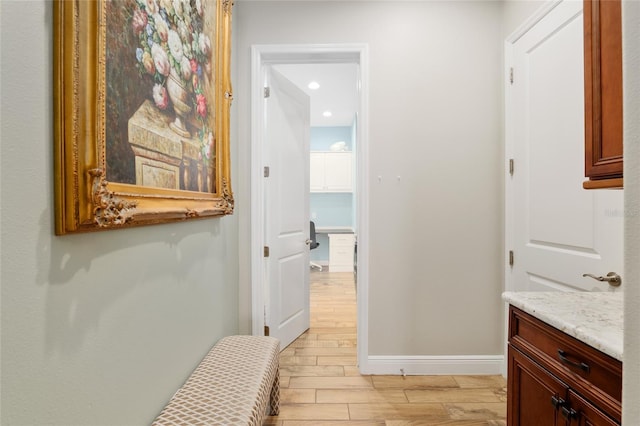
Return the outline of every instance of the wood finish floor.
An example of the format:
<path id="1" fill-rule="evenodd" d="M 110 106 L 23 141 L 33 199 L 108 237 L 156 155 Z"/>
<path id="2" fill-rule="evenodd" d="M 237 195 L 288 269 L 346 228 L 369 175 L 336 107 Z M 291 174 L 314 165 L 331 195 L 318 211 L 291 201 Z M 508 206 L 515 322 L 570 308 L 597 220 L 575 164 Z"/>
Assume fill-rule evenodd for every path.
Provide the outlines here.
<path id="1" fill-rule="evenodd" d="M 356 366 L 356 299 L 353 274 L 311 271 L 311 328 L 280 353 L 281 395 L 280 416 L 269 418 L 264 424 L 282 426 L 355 425 L 416 426 L 420 425 L 505 426 L 506 406 L 506 383 L 502 376 L 361 376 Z"/>

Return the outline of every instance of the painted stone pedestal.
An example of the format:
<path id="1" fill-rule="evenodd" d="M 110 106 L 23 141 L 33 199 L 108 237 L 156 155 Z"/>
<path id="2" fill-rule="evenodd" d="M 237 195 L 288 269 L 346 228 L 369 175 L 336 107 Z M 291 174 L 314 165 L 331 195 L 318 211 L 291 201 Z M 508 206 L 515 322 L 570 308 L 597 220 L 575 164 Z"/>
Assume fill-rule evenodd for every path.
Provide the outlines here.
<path id="1" fill-rule="evenodd" d="M 170 129 L 171 118 L 162 112 L 147 99 L 128 121 L 128 138 L 135 156 L 136 185 L 174 189 L 198 191 L 208 191 L 207 172 L 200 157 L 200 142 L 197 138 L 180 136 Z"/>

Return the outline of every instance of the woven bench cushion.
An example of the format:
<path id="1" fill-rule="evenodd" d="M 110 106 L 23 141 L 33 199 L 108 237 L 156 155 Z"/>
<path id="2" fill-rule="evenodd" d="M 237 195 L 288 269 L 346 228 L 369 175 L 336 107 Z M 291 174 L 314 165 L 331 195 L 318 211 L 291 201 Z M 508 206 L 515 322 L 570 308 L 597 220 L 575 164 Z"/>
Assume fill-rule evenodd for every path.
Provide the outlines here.
<path id="1" fill-rule="evenodd" d="M 216 344 L 170 401 L 153 423 L 153 425 L 261 425 L 273 386 L 279 386 L 278 371 L 279 341 L 275 338 L 254 336 L 230 336 L 222 339 Z M 274 397 L 279 397 L 277 388 Z M 279 401 L 272 401 L 276 406 Z"/>

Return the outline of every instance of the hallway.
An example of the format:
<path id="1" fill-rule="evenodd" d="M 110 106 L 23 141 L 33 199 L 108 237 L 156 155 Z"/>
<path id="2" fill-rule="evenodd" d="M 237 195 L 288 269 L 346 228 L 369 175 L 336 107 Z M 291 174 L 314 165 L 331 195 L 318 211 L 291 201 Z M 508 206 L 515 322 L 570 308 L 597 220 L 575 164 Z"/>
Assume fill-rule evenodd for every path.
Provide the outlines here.
<path id="1" fill-rule="evenodd" d="M 505 425 L 506 405 L 506 384 L 502 376 L 377 376 L 361 376 L 356 366 L 356 297 L 353 274 L 311 271 L 311 328 L 281 352 L 280 363 L 281 389 L 281 409 L 279 417 L 272 417 L 264 424 L 284 426 L 337 425 L 371 425 L 404 426 L 431 425 L 490 426 Z"/>

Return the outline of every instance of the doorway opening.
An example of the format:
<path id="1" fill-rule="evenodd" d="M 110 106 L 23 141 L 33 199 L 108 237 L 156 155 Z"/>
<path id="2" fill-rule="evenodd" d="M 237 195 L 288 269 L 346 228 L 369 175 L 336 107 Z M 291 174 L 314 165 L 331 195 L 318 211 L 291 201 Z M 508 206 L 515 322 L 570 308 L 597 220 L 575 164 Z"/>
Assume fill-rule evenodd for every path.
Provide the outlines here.
<path id="1" fill-rule="evenodd" d="M 270 326 L 270 276 L 264 251 L 268 222 L 268 192 L 263 173 L 268 152 L 266 146 L 267 110 L 265 106 L 265 88 L 271 71 L 275 70 L 299 86 L 308 88 L 312 81 L 322 85 L 321 79 L 329 77 L 331 72 L 341 73 L 346 85 L 350 83 L 347 70 L 351 70 L 351 82 L 354 95 L 353 106 L 340 102 L 330 106 L 317 101 L 311 103 L 310 137 L 312 154 L 311 163 L 319 161 L 320 153 L 336 154 L 335 158 L 342 156 L 342 165 L 355 170 L 352 188 L 335 186 L 325 190 L 312 190 L 317 174 L 312 174 L 312 181 L 308 188 L 313 198 L 306 207 L 308 219 L 315 221 L 323 251 L 314 250 L 313 260 L 325 269 L 333 262 L 334 270 L 342 270 L 328 249 L 333 245 L 327 237 L 330 233 L 336 242 L 344 240 L 344 235 L 353 235 L 351 250 L 355 251 L 355 241 L 357 237 L 357 356 L 360 370 L 366 370 L 368 347 L 367 339 L 368 295 L 368 178 L 368 133 L 367 87 L 368 83 L 368 50 L 366 45 L 260 45 L 252 47 L 252 210 L 251 253 L 252 273 L 252 334 L 259 335 L 265 334 L 265 326 Z M 318 77 L 309 81 L 308 75 L 314 68 L 321 71 Z M 344 181 L 345 176 L 335 176 L 331 184 L 336 185 L 335 179 Z M 356 267 L 351 256 L 350 272 Z M 331 111 L 331 117 L 327 117 L 326 111 Z M 339 209 L 330 208 L 337 203 Z"/>

